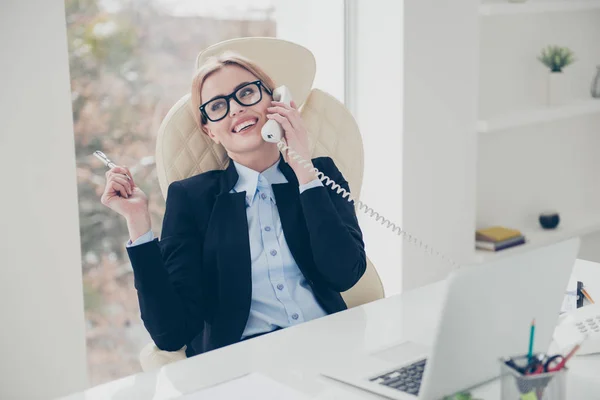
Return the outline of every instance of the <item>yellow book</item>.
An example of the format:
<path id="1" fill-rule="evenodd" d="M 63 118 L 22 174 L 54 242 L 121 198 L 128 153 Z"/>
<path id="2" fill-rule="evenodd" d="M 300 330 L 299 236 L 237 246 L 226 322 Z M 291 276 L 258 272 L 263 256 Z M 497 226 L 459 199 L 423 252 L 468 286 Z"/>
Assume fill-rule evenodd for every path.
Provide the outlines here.
<path id="1" fill-rule="evenodd" d="M 487 228 L 476 230 L 476 240 L 482 241 L 493 242 L 499 242 L 503 241 L 520 236 L 521 236 L 521 232 L 519 230 L 506 228 L 501 226 L 495 226 Z"/>

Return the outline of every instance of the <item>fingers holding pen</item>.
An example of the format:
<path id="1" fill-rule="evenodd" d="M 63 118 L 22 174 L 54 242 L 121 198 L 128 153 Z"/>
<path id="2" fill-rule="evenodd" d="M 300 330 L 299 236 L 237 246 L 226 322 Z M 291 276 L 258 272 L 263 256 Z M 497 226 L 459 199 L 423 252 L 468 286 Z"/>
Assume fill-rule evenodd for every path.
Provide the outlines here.
<path id="1" fill-rule="evenodd" d="M 128 195 L 132 195 L 133 193 L 133 188 L 131 182 L 126 178 L 122 175 L 118 174 L 113 174 L 109 180 L 109 181 L 118 183 L 119 184 L 126 190 L 126 194 Z"/>
<path id="2" fill-rule="evenodd" d="M 132 196 L 135 185 L 130 172 L 126 167 L 121 167 L 117 166 L 112 168 L 106 172 L 107 183 L 115 182 L 125 189 L 126 193 L 124 193 Z M 126 195 L 122 197 L 127 197 Z"/>
<path id="3" fill-rule="evenodd" d="M 126 171 L 126 175 L 127 175 L 131 184 L 134 189 L 136 185 L 135 185 L 132 174 L 129 169 L 129 168 L 124 166 L 120 168 L 122 168 Z"/>
<path id="4" fill-rule="evenodd" d="M 136 186 L 134 182 L 133 177 L 130 171 L 127 167 L 121 166 L 115 166 L 108 170 L 106 174 L 107 178 L 108 178 L 110 174 L 117 174 L 121 175 L 132 183 L 133 187 L 135 187 Z"/>
<path id="5" fill-rule="evenodd" d="M 102 151 L 97 151 L 92 154 L 104 163 L 110 169 L 105 173 L 106 179 L 106 184 L 100 199 L 101 203 L 124 217 L 129 221 L 135 221 L 141 218 L 143 223 L 147 226 L 148 212 L 148 198 L 142 190 L 135 184 L 131 171 L 126 167 L 117 165 L 109 159 Z M 142 231 L 147 231 L 147 229 L 142 229 Z"/>
<path id="6" fill-rule="evenodd" d="M 121 183 L 115 180 L 110 180 L 107 184 L 107 188 L 115 194 L 116 194 L 123 198 L 129 198 L 129 196 L 127 188 Z"/>

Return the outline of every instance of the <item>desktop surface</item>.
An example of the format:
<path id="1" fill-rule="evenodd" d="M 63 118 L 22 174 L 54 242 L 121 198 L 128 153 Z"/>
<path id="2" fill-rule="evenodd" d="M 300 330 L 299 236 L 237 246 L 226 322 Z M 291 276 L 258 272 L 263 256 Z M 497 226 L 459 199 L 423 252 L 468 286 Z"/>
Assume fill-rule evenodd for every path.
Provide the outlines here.
<path id="1" fill-rule="evenodd" d="M 171 399 L 252 372 L 259 372 L 312 398 L 323 399 L 382 399 L 382 397 L 324 377 L 319 372 L 337 365 L 351 363 L 361 355 L 374 352 L 406 341 L 410 341 L 428 346 L 432 344 L 434 331 L 441 309 L 441 303 L 446 282 L 442 281 L 300 325 L 259 337 L 165 366 L 159 370 L 133 375 L 65 397 L 69 400 L 114 399 Z M 600 355 L 575 357 L 569 364 L 567 398 L 588 399 L 597 399 L 600 392 L 600 382 L 597 378 L 600 368 Z M 600 264 L 577 260 L 573 276 L 585 282 L 592 290 L 592 296 L 600 298 Z M 499 399 L 499 384 L 497 380 L 472 391 L 475 396 L 486 399 Z"/>

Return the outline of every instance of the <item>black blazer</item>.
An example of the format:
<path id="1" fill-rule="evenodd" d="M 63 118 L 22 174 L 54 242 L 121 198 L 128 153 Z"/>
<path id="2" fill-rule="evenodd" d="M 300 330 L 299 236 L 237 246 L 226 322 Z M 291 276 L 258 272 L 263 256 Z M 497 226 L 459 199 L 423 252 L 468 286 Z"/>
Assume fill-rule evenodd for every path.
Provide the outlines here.
<path id="1" fill-rule="evenodd" d="M 161 239 L 127 249 L 134 271 L 134 280 L 144 324 L 158 348 L 169 351 L 179 350 L 187 344 L 187 355 L 191 356 L 240 341 L 249 313 L 252 293 L 250 248 L 246 213 L 245 192 L 229 193 L 239 179 L 233 161 L 226 170 L 209 171 L 169 185 Z M 291 167 L 281 159 L 279 168 L 289 183 L 272 185 L 284 234 L 294 259 L 310 285 L 319 304 L 330 314 L 347 308 L 340 294 L 356 284 L 366 270 L 366 258 L 362 236 L 353 205 L 328 187 L 311 188 L 300 194 L 298 181 Z M 348 184 L 330 157 L 313 158 L 313 165 L 348 191 Z"/>

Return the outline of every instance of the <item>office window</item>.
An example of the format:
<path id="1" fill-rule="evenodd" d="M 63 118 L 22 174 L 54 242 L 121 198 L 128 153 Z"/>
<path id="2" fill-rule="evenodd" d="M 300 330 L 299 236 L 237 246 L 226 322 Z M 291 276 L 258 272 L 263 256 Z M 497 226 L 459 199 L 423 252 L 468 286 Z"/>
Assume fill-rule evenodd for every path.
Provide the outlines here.
<path id="1" fill-rule="evenodd" d="M 274 6 L 271 1 L 129 0 L 65 0 L 66 10 L 77 165 L 80 222 L 88 362 L 91 384 L 95 385 L 140 371 L 138 356 L 142 347 L 151 341 L 141 321 L 131 267 L 125 249 L 128 233 L 124 219 L 99 203 L 105 182 L 105 167 L 90 154 L 100 149 L 118 164 L 129 166 L 137 183 L 149 195 L 153 231 L 159 235 L 165 206 L 156 175 L 154 156 L 156 137 L 160 123 L 172 105 L 189 90 L 196 54 L 210 45 L 236 36 L 275 36 Z"/>
<path id="2" fill-rule="evenodd" d="M 91 155 L 96 150 L 101 150 L 115 162 L 130 168 L 137 183 L 149 197 L 153 232 L 159 236 L 164 212 L 164 202 L 158 183 L 154 161 L 155 141 L 160 123 L 172 105 L 189 90 L 196 56 L 204 48 L 229 38 L 255 36 L 276 36 L 302 44 L 314 52 L 317 59 L 316 86 L 343 100 L 344 63 L 343 14 L 342 0 L 333 0 L 325 6 L 314 0 L 304 5 L 290 1 L 270 0 L 65 0 L 68 36 L 77 168 L 88 364 L 91 384 L 96 385 L 140 371 L 139 352 L 151 340 L 141 321 L 132 270 L 125 249 L 128 233 L 124 219 L 100 203 L 100 197 L 105 185 L 105 167 Z"/>

